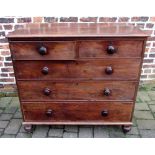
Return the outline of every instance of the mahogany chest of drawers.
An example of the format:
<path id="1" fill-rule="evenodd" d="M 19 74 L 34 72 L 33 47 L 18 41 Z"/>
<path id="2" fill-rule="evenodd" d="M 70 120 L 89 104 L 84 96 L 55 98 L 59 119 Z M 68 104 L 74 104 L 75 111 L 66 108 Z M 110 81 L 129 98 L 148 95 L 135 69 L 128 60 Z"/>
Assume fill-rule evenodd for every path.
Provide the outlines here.
<path id="1" fill-rule="evenodd" d="M 28 24 L 23 28 L 15 31 L 9 34 L 8 37 L 14 68 L 16 80 L 23 117 L 23 122 L 26 130 L 30 130 L 32 125 L 49 124 L 47 125 L 58 124 L 63 124 L 82 125 L 86 124 L 95 125 L 122 125 L 124 133 L 125 132 L 129 131 L 132 123 L 132 117 L 138 86 L 145 47 L 147 35 L 137 28 L 131 25 L 117 24 L 103 24 L 63 23 L 65 24 L 58 23 L 54 24 Z"/>

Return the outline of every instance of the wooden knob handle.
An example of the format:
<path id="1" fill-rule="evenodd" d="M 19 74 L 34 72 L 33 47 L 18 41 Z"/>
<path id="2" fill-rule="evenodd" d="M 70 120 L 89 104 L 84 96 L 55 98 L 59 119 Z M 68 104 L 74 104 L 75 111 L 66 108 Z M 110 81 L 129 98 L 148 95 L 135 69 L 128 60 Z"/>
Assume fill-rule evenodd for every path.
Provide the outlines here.
<path id="1" fill-rule="evenodd" d="M 102 116 L 104 117 L 108 116 L 108 110 L 103 110 L 101 113 Z"/>
<path id="2" fill-rule="evenodd" d="M 109 88 L 105 88 L 103 91 L 103 92 L 105 96 L 109 96 L 111 94 L 111 90 Z"/>
<path id="3" fill-rule="evenodd" d="M 44 67 L 43 66 L 42 73 L 46 75 L 47 74 L 48 74 L 49 69 L 47 68 L 49 67 Z"/>
<path id="4" fill-rule="evenodd" d="M 105 72 L 107 74 L 112 74 L 113 72 L 113 68 L 111 66 L 107 66 L 109 67 L 106 67 Z"/>
<path id="5" fill-rule="evenodd" d="M 48 117 L 52 116 L 53 112 L 53 110 L 52 109 L 48 109 L 45 113 Z"/>
<path id="6" fill-rule="evenodd" d="M 107 48 L 107 53 L 110 54 L 114 54 L 116 51 L 115 47 L 111 45 L 110 44 Z"/>
<path id="7" fill-rule="evenodd" d="M 45 46 L 41 46 L 38 51 L 40 55 L 46 55 L 47 53 L 47 48 Z"/>
<path id="8" fill-rule="evenodd" d="M 45 88 L 43 91 L 43 93 L 47 96 L 49 96 L 51 94 L 51 90 L 49 88 Z"/>

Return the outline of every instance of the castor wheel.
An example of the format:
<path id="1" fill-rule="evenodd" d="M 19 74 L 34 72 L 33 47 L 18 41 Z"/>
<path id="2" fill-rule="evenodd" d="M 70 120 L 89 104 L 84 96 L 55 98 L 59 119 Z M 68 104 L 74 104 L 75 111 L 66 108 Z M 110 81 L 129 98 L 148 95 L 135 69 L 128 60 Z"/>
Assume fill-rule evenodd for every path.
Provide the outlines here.
<path id="1" fill-rule="evenodd" d="M 131 130 L 131 125 L 123 125 L 122 128 L 122 130 L 125 134 Z"/>
<path id="2" fill-rule="evenodd" d="M 33 130 L 33 126 L 31 125 L 24 125 L 24 130 L 29 133 L 31 133 Z"/>

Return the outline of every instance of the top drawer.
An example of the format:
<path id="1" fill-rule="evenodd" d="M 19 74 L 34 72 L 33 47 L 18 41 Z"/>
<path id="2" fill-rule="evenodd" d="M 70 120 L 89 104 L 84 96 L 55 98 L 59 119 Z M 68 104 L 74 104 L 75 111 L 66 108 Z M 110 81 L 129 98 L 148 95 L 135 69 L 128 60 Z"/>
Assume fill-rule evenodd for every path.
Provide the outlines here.
<path id="1" fill-rule="evenodd" d="M 13 55 L 13 59 L 20 60 L 58 60 L 56 59 L 60 60 L 75 59 L 76 54 L 75 53 L 75 42 L 67 41 L 60 41 L 58 42 L 11 42 L 10 45 L 11 50 Z"/>
<path id="2" fill-rule="evenodd" d="M 27 42 L 29 41 L 23 42 L 25 41 L 19 42 L 11 42 L 10 45 L 11 50 L 13 55 L 13 59 L 18 60 L 73 60 L 78 58 L 120 58 L 141 57 L 143 45 L 143 41 L 141 40 L 111 40 L 113 41 L 107 40 L 79 40 L 76 45 L 76 41 L 46 41 L 40 42 L 42 41 Z"/>
<path id="3" fill-rule="evenodd" d="M 116 58 L 121 57 L 125 58 L 130 57 L 141 57 L 142 49 L 143 45 L 143 41 L 139 40 L 116 40 L 110 41 L 111 40 L 107 41 L 80 41 L 79 44 L 79 57 L 82 58 Z"/>

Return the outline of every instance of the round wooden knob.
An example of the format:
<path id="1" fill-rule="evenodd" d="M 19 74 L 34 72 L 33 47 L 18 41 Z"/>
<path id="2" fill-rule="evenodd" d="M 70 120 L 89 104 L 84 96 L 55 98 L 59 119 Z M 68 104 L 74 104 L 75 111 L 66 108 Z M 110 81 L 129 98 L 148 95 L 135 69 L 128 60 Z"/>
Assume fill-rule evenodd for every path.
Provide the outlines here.
<path id="1" fill-rule="evenodd" d="M 107 48 L 107 53 L 110 54 L 114 54 L 116 51 L 115 47 L 111 45 L 110 44 Z"/>
<path id="2" fill-rule="evenodd" d="M 101 113 L 102 116 L 104 117 L 108 116 L 108 110 L 103 110 Z"/>
<path id="3" fill-rule="evenodd" d="M 40 55 L 46 55 L 47 53 L 47 48 L 43 46 L 42 45 L 39 49 L 39 51 L 38 51 Z"/>
<path id="4" fill-rule="evenodd" d="M 48 74 L 49 69 L 47 68 L 49 67 L 44 67 L 43 66 L 42 73 L 46 75 L 47 74 Z"/>
<path id="5" fill-rule="evenodd" d="M 111 94 L 111 90 L 107 88 L 105 88 L 103 92 L 105 96 L 109 96 Z"/>
<path id="6" fill-rule="evenodd" d="M 51 90 L 49 88 L 45 88 L 43 91 L 43 93 L 47 96 L 49 96 L 51 94 Z"/>
<path id="7" fill-rule="evenodd" d="M 52 116 L 53 112 L 53 110 L 52 109 L 48 109 L 45 113 L 48 117 Z"/>
<path id="8" fill-rule="evenodd" d="M 105 72 L 107 74 L 112 74 L 113 72 L 113 68 L 111 66 L 107 66 L 109 67 L 106 67 Z"/>

